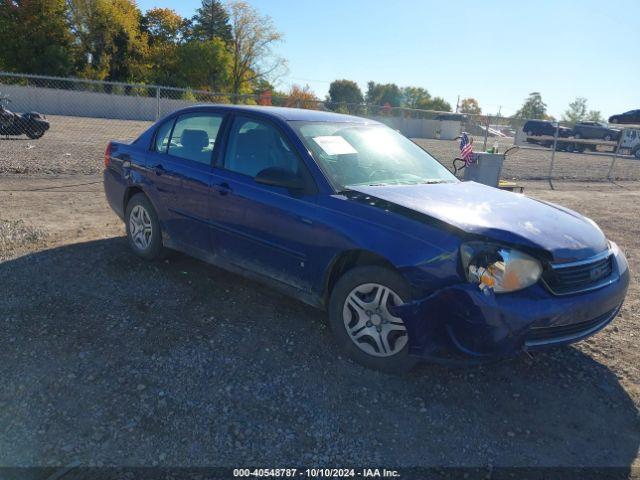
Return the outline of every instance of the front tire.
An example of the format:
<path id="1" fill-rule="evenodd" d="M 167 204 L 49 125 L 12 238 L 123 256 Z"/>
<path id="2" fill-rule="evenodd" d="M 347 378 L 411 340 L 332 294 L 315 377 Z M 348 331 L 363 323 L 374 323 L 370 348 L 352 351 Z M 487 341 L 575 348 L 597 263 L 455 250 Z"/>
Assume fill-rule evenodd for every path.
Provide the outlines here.
<path id="1" fill-rule="evenodd" d="M 144 194 L 138 193 L 131 198 L 127 205 L 125 216 L 126 231 L 129 244 L 135 254 L 147 260 L 154 260 L 161 259 L 164 254 L 164 250 L 160 225 L 156 212 L 152 204 Z"/>
<path id="2" fill-rule="evenodd" d="M 342 276 L 333 288 L 329 304 L 329 323 L 335 339 L 341 349 L 353 360 L 368 368 L 397 374 L 409 371 L 418 361 L 408 354 L 408 335 L 403 320 L 389 313 L 389 307 L 399 305 L 411 300 L 410 288 L 404 279 L 396 272 L 379 266 L 365 266 L 351 269 Z"/>
<path id="3" fill-rule="evenodd" d="M 45 131 L 41 129 L 31 129 L 26 132 L 27 137 L 31 139 L 38 139 L 42 137 L 44 135 Z"/>

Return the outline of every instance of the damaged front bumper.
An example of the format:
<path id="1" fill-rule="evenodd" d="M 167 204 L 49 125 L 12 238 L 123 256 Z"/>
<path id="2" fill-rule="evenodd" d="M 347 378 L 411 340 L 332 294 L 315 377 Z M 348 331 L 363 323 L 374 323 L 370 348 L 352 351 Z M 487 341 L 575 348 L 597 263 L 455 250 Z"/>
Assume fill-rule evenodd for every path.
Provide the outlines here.
<path id="1" fill-rule="evenodd" d="M 554 296 L 540 283 L 516 292 L 499 294 L 481 291 L 477 285 L 465 282 L 439 289 L 423 299 L 395 307 L 393 312 L 403 319 L 408 333 L 410 354 L 432 359 L 454 355 L 462 356 L 468 360 L 497 359 L 512 356 L 520 352 L 575 342 L 590 336 L 605 327 L 617 314 L 624 300 L 629 282 L 629 272 L 627 262 L 622 252 L 616 251 L 614 258 L 614 274 L 618 278 L 606 286 L 589 292 L 562 296 Z"/>

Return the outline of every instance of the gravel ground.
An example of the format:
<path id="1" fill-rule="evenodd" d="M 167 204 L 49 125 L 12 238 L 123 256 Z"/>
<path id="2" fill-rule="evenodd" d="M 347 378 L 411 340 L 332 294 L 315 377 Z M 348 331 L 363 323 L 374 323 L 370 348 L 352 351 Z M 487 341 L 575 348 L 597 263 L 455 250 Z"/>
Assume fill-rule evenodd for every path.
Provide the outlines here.
<path id="1" fill-rule="evenodd" d="M 640 466 L 638 451 L 640 444 L 640 355 L 638 347 L 640 316 L 640 234 L 637 221 L 640 188 L 639 184 L 562 184 L 553 192 L 543 183 L 526 183 L 526 193 L 574 208 L 592 217 L 627 254 L 634 274 L 628 298 L 619 318 L 600 334 L 576 345 L 484 367 L 454 369 L 425 364 L 402 378 L 369 371 L 341 357 L 330 336 L 323 313 L 239 277 L 178 254 L 161 263 L 145 263 L 128 252 L 120 220 L 108 209 L 97 176 L 0 177 L 0 286 L 0 313 L 3 324 L 0 336 L 0 465 L 64 465 L 75 461 L 85 465 L 262 466 L 304 465 L 485 466 Z"/>
<path id="2" fill-rule="evenodd" d="M 80 117 L 46 116 L 52 125 L 41 139 L 31 140 L 24 136 L 16 137 L 0 137 L 0 175 L 13 174 L 31 175 L 94 174 L 102 173 L 104 153 L 108 141 L 116 139 L 127 141 L 133 140 L 149 126 L 151 122 L 104 119 Z"/>

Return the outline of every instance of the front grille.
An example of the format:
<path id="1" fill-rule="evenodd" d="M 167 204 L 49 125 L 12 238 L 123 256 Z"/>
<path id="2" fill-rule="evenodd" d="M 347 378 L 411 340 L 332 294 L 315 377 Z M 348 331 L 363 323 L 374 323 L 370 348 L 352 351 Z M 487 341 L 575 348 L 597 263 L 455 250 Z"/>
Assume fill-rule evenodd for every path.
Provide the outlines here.
<path id="1" fill-rule="evenodd" d="M 565 265 L 561 264 L 556 264 L 552 265 L 543 273 L 542 278 L 545 284 L 550 291 L 557 295 L 564 295 L 593 289 L 603 285 L 611 276 L 613 272 L 613 257 L 610 251 L 605 254 L 596 256 L 587 261 L 570 263 Z"/>
<path id="2" fill-rule="evenodd" d="M 580 337 L 605 326 L 610 321 L 614 318 L 620 306 L 613 309 L 593 319 L 573 324 L 541 327 L 532 327 L 527 334 L 525 338 L 525 343 L 531 345 L 545 343 L 561 342 Z"/>

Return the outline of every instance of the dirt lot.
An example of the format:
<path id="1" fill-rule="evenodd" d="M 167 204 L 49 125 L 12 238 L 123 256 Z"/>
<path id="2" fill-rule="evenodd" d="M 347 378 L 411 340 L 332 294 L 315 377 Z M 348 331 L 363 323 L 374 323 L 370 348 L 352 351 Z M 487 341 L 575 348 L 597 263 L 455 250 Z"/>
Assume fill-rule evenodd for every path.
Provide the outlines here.
<path id="1" fill-rule="evenodd" d="M 40 141 L 0 140 L 0 315 L 3 325 L 0 335 L 0 465 L 158 465 L 184 466 L 303 465 L 607 466 L 640 467 L 640 349 L 640 228 L 638 222 L 640 183 L 557 182 L 555 192 L 544 182 L 525 182 L 526 194 L 572 207 L 594 219 L 627 254 L 633 277 L 628 298 L 618 319 L 598 335 L 580 344 L 484 367 L 456 369 L 425 365 L 403 378 L 368 371 L 339 356 L 325 323 L 324 314 L 244 279 L 178 254 L 161 263 L 146 263 L 131 255 L 125 242 L 123 226 L 106 205 L 99 175 L 103 145 L 54 129 Z M 510 166 L 516 179 L 536 175 L 531 164 L 549 157 L 530 158 Z M 435 154 L 446 158 L 455 153 L 455 142 L 424 141 Z M 564 154 L 573 162 L 565 165 L 572 178 L 588 179 L 579 155 Z M 121 122 L 112 126 L 129 139 L 145 125 Z M 84 126 L 86 135 L 104 135 L 104 121 L 96 120 Z"/>

